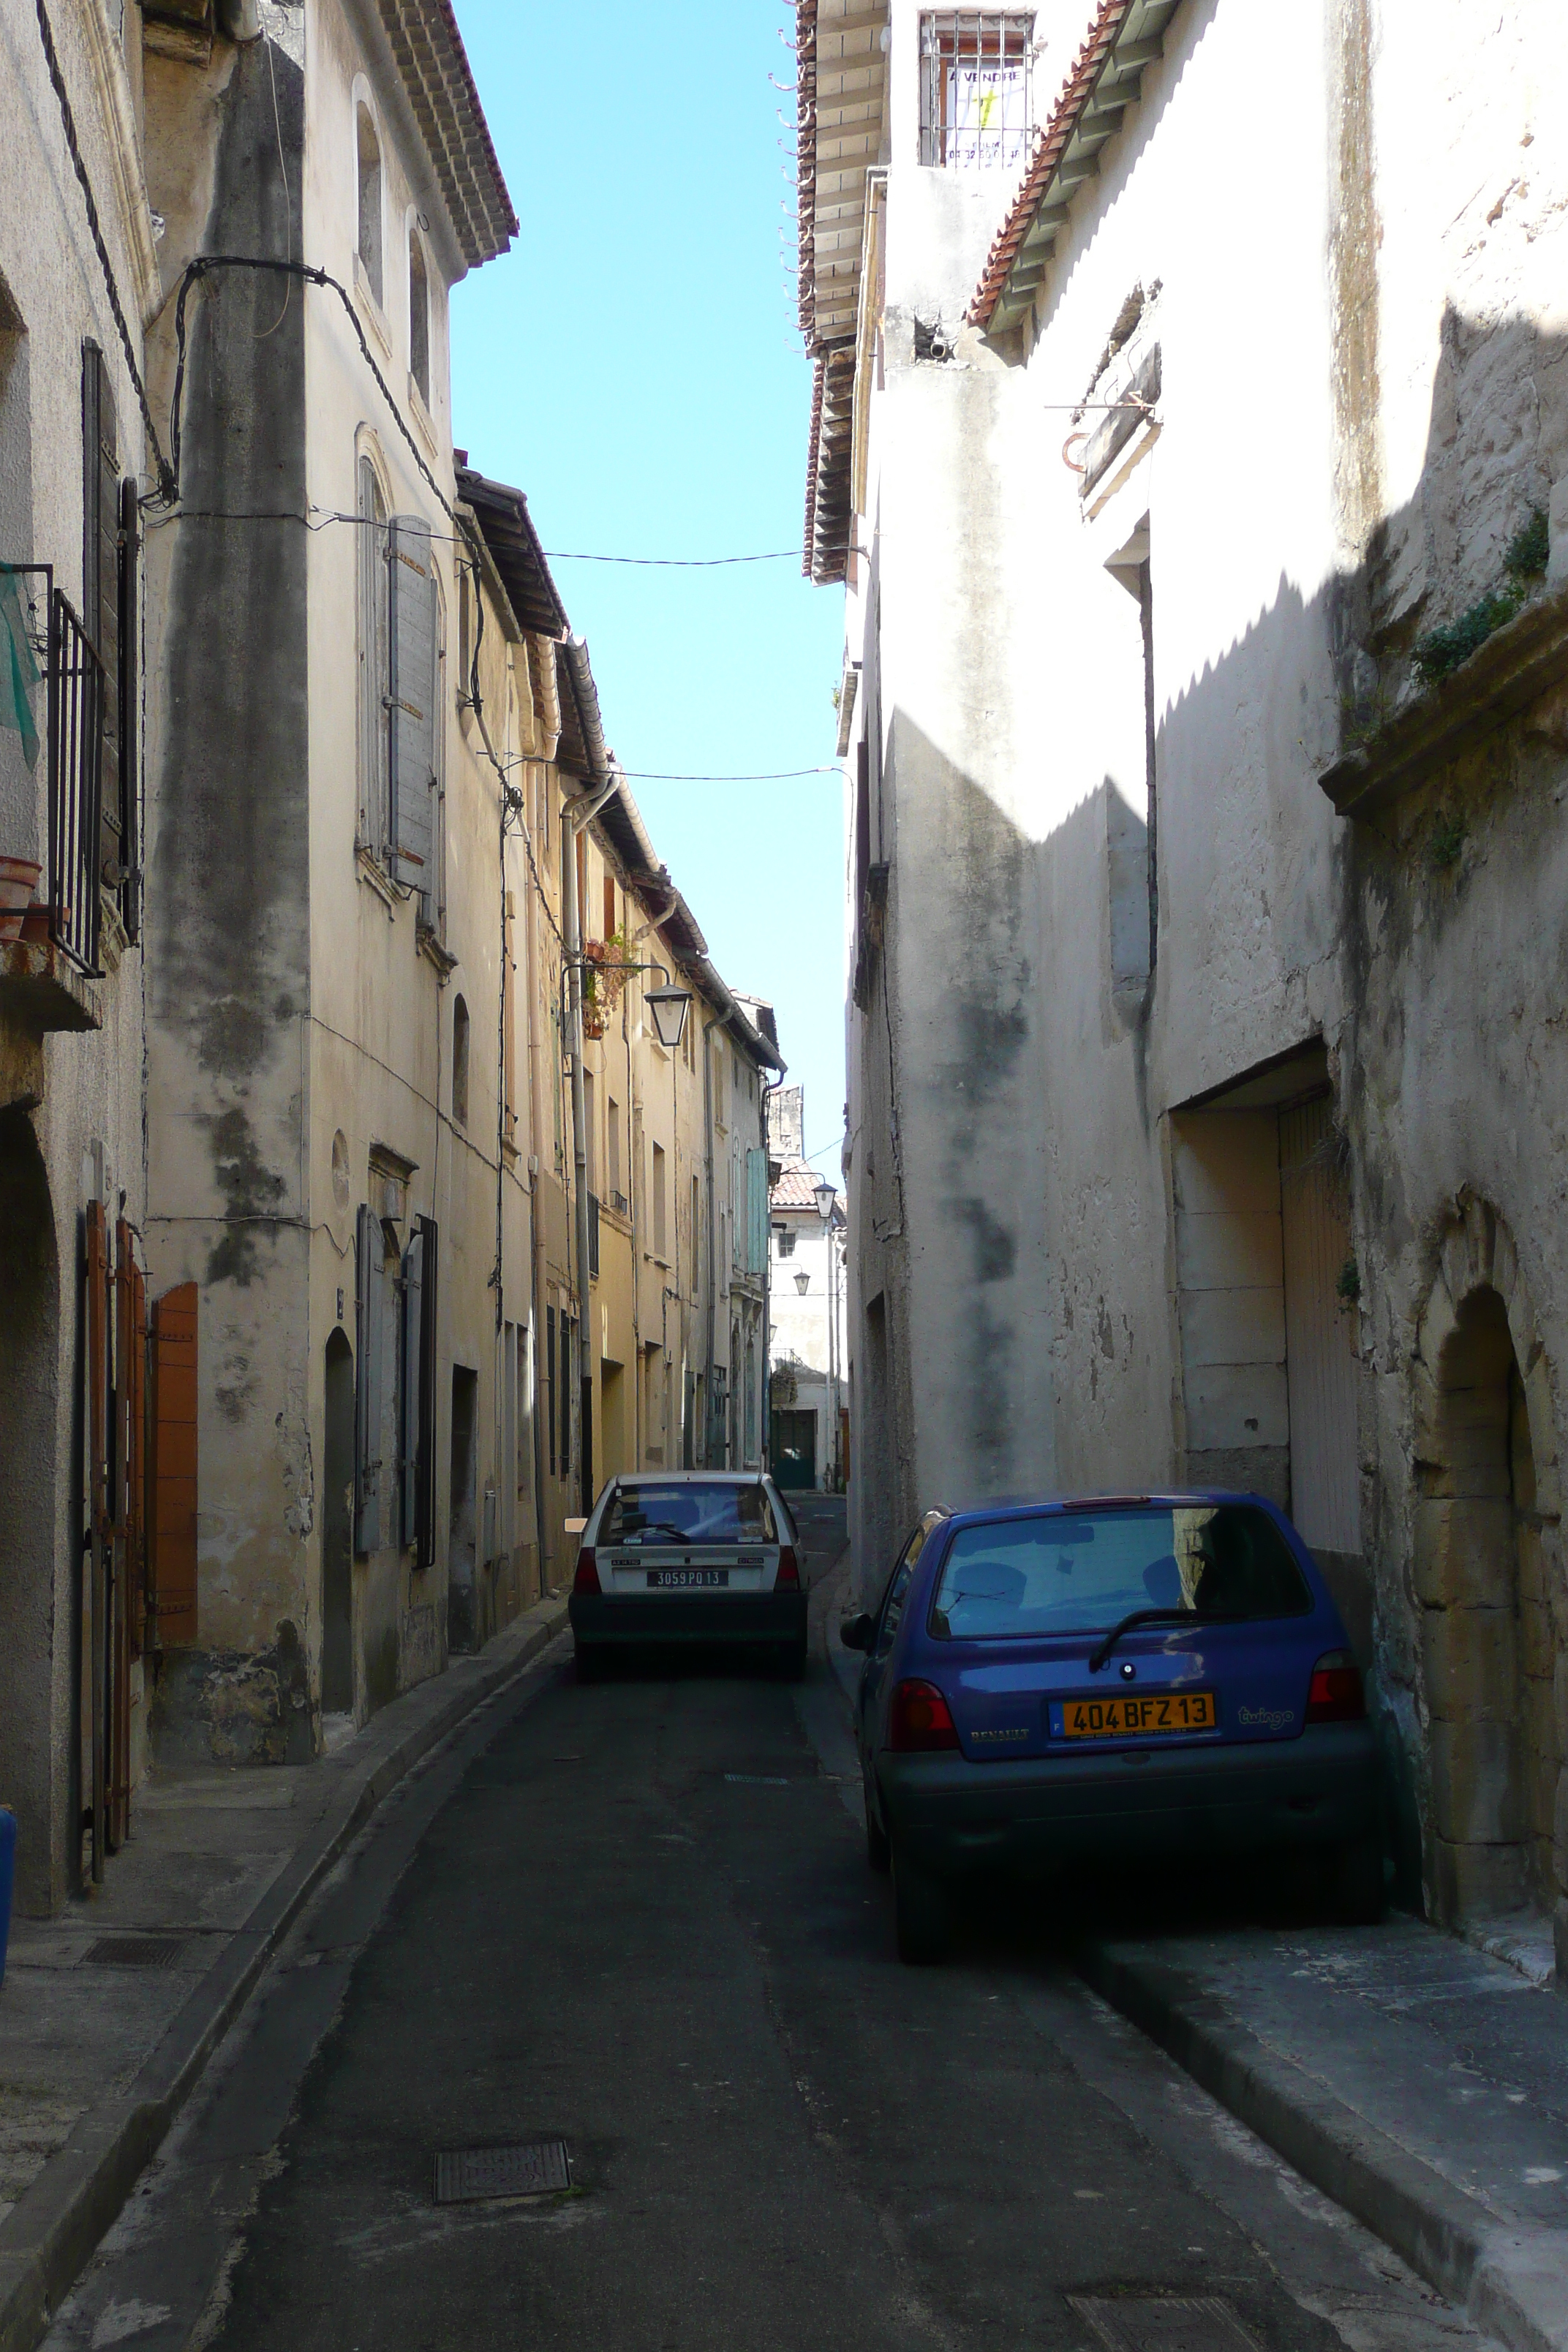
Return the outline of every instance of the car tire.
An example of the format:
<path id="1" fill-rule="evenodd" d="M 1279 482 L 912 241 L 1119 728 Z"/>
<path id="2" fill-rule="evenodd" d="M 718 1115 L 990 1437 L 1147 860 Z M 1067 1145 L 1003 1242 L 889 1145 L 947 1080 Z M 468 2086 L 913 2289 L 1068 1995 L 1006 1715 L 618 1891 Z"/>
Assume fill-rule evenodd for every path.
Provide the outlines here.
<path id="1" fill-rule="evenodd" d="M 1345 1843 L 1331 1856 L 1330 1877 L 1330 1899 L 1335 1922 L 1346 1926 L 1375 1925 L 1383 1918 L 1385 1905 L 1384 1863 L 1381 1840 L 1373 1836 Z"/>
<path id="2" fill-rule="evenodd" d="M 911 1864 L 898 1842 L 891 1848 L 896 1941 L 900 1960 L 908 1965 L 930 1965 L 946 1958 L 952 1945 L 952 1913 L 947 1889 L 931 1874 Z"/>
<path id="3" fill-rule="evenodd" d="M 598 1646 L 589 1647 L 579 1643 L 574 1647 L 574 1660 L 575 1678 L 579 1684 L 595 1683 L 603 1679 L 606 1670 L 607 1661 L 605 1652 Z"/>
<path id="4" fill-rule="evenodd" d="M 888 1874 L 891 1864 L 891 1852 L 888 1833 L 879 1822 L 876 1808 L 872 1783 L 868 1775 L 863 1775 L 863 1796 L 865 1818 L 867 1860 L 869 1869 L 880 1875 Z"/>

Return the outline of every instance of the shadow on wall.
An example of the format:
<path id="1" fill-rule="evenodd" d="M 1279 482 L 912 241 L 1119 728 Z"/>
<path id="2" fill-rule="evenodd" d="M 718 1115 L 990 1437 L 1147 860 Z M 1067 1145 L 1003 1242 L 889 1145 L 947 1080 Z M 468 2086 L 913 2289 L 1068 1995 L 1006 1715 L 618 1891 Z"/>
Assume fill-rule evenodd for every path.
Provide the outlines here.
<path id="1" fill-rule="evenodd" d="M 68 1691 L 71 1651 L 69 1617 L 57 1605 L 56 1538 L 62 1523 L 57 1480 L 57 1412 L 58 1398 L 59 1286 L 55 1226 L 45 1165 L 26 1111 L 14 1108 L 0 1113 L 0 1801 L 17 1813 L 16 1906 L 24 1915 L 47 1916 L 66 1892 L 69 1816 L 68 1706 L 56 1719 L 54 1697 Z"/>
<path id="2" fill-rule="evenodd" d="M 1489 732 L 1367 821 L 1338 827 L 1316 779 L 1541 587 L 1550 483 L 1568 473 L 1568 344 L 1521 318 L 1489 325 L 1446 315 L 1424 468 L 1415 494 L 1373 531 L 1365 562 L 1307 599 L 1282 577 L 1272 604 L 1163 713 L 1157 752 L 1160 935 L 1152 1022 L 1131 1030 L 1129 1081 L 1147 1080 L 1152 1118 L 1299 1039 L 1279 1034 L 1306 970 L 1337 966 L 1344 1015 L 1333 1048 L 1336 1141 L 1348 1157 L 1361 1334 L 1362 1580 L 1370 1586 L 1378 1707 L 1403 1890 L 1447 1914 L 1500 1899 L 1568 1894 L 1568 1852 L 1543 1826 L 1568 1814 L 1554 1749 L 1536 1773 L 1504 1718 L 1564 1673 L 1568 1605 L 1556 1510 L 1520 1503 L 1526 1486 L 1555 1497 L 1559 1448 L 1548 1350 L 1568 1301 L 1568 1255 L 1557 1189 L 1568 1155 L 1568 1050 L 1559 1016 L 1568 988 L 1568 847 L 1558 806 L 1568 762 L 1568 697 L 1559 692 Z M 898 796 L 937 812 L 923 842 L 909 828 L 894 859 L 885 958 L 898 957 L 900 893 L 925 969 L 900 997 L 921 1064 L 900 1085 L 901 1150 L 923 1126 L 942 1154 L 931 1245 L 953 1258 L 952 1313 L 906 1341 L 886 1317 L 893 1285 L 864 1276 L 865 1411 L 858 1465 L 873 1490 L 892 1491 L 907 1434 L 892 1398 L 907 1344 L 941 1344 L 957 1457 L 987 1486 L 1050 1485 L 1052 1416 L 1080 1415 L 1090 1381 L 1116 1376 L 1090 1328 L 1065 1328 L 1063 1281 L 1043 1260 L 1044 1233 L 1063 1198 L 1042 1097 L 1084 1104 L 1102 1173 L 1127 1134 L 1103 1052 L 1121 1045 L 1115 894 L 1127 902 L 1129 837 L 1097 795 L 1031 849 L 992 801 L 898 719 Z M 1423 1585 L 1417 1519 L 1430 1495 L 1414 1398 L 1425 1373 L 1411 1346 L 1466 1192 L 1527 1241 L 1531 1340 L 1487 1390 L 1488 1479 L 1508 1483 L 1508 1507 L 1466 1512 L 1463 1575 L 1441 1595 Z M 1531 1616 L 1524 1650 L 1506 1669 L 1484 1654 L 1517 1602 Z M 1498 1453 L 1511 1380 L 1535 1394 L 1527 1436 Z M 1468 1329 L 1495 1318 L 1480 1274 L 1450 1302 Z M 1056 975 L 1093 960 L 1105 985 L 1076 992 L 1076 1029 Z M 1054 1087 L 1049 1055 L 1094 1056 L 1106 1083 L 1083 1078 Z M 866 1004 L 868 1043 L 879 1056 L 887 1006 L 880 971 Z M 893 1148 L 868 1085 L 866 1156 Z M 1148 1199 L 1149 1232 L 1163 1234 L 1166 1202 Z M 879 1168 L 870 1197 L 884 1218 L 892 1207 Z M 1039 907 L 1039 969 L 1029 921 Z"/>

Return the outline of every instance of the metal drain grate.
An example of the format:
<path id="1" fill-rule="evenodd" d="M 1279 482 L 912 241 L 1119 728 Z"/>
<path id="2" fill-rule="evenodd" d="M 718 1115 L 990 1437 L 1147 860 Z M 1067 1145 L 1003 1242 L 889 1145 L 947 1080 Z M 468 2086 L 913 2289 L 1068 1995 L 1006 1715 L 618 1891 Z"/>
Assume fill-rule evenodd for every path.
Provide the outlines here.
<path id="1" fill-rule="evenodd" d="M 566 2190 L 571 2185 L 569 2155 L 563 2139 L 548 2140 L 487 2148 L 439 2151 L 436 2154 L 434 2200 L 437 2204 L 541 2195 Z"/>
<path id="2" fill-rule="evenodd" d="M 177 1937 L 121 1936 L 99 1937 L 82 1955 L 82 1965 L 147 1969 L 167 1969 L 176 1964 L 185 1949 L 185 1939 Z"/>
<path id="3" fill-rule="evenodd" d="M 725 1772 L 722 1777 L 727 1783 L 750 1785 L 785 1786 L 791 1785 L 791 1776 L 757 1774 L 740 1772 Z"/>
<path id="4" fill-rule="evenodd" d="M 1256 2339 L 1241 2324 L 1232 2306 L 1223 2298 L 1213 2296 L 1104 2297 L 1068 2295 L 1068 2302 L 1110 2352 L 1260 2352 Z"/>

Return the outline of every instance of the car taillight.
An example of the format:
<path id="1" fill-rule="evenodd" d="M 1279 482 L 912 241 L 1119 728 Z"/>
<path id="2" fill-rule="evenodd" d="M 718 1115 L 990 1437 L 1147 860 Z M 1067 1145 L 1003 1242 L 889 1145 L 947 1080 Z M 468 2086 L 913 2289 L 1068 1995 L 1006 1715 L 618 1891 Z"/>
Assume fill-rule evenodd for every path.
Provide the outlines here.
<path id="1" fill-rule="evenodd" d="M 585 1594 L 600 1594 L 601 1589 L 595 1549 L 584 1546 L 579 1551 L 573 1587 L 574 1592 Z"/>
<path id="2" fill-rule="evenodd" d="M 793 1547 L 786 1545 L 780 1549 L 775 1581 L 775 1590 L 800 1589 L 800 1579 L 797 1557 Z"/>
<path id="3" fill-rule="evenodd" d="M 1310 1680 L 1306 1715 L 1308 1724 L 1363 1720 L 1366 1711 L 1361 1675 L 1349 1652 L 1338 1651 L 1322 1655 L 1314 1667 Z"/>
<path id="4" fill-rule="evenodd" d="M 892 1696 L 889 1719 L 888 1747 L 895 1753 L 956 1749 L 960 1744 L 948 1703 L 940 1689 L 927 1681 L 911 1679 L 898 1683 Z"/>

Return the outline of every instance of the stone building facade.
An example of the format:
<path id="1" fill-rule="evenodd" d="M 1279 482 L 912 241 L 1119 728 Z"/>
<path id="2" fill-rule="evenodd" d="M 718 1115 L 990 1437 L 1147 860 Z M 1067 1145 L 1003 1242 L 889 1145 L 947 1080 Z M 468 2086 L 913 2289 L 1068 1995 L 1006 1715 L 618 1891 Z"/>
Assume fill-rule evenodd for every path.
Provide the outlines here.
<path id="1" fill-rule="evenodd" d="M 1546 96 L 1568 58 L 1560 13 L 1515 0 L 1483 38 L 1462 10 L 1338 0 L 1285 12 L 1251 0 L 1066 0 L 1005 19 L 1005 51 L 965 57 L 956 19 L 902 0 L 877 11 L 801 8 L 803 320 L 818 366 L 808 491 L 808 567 L 847 591 L 844 746 L 851 823 L 850 1201 L 858 1561 L 868 1586 L 921 1507 L 999 1492 L 1226 1483 L 1285 1503 L 1325 1566 L 1368 1670 L 1388 1769 L 1390 1849 L 1404 1893 L 1447 1919 L 1529 1908 L 1552 1916 L 1568 1965 L 1568 1605 L 1560 1537 L 1568 1078 L 1560 1036 L 1568 763 L 1559 683 L 1568 607 L 1568 400 L 1561 294 L 1568 154 Z M 977 107 L 1020 139 L 950 139 Z"/>
<path id="2" fill-rule="evenodd" d="M 48 0 L 1 9 L 9 204 L 0 249 L 0 1800 L 18 1815 L 20 1904 L 46 1913 L 112 1860 L 150 1768 L 298 1763 L 565 1580 L 584 1490 L 639 1463 L 760 1461 L 765 1373 L 767 1085 L 782 1066 L 770 1008 L 726 986 L 607 750 L 587 647 L 575 639 L 521 496 L 452 447 L 447 299 L 456 281 L 505 248 L 517 224 L 447 0 Z M 646 1017 L 655 962 L 690 996 L 682 1045 L 667 1055 Z M 568 1027 L 570 933 L 591 1000 L 579 1124 Z"/>

